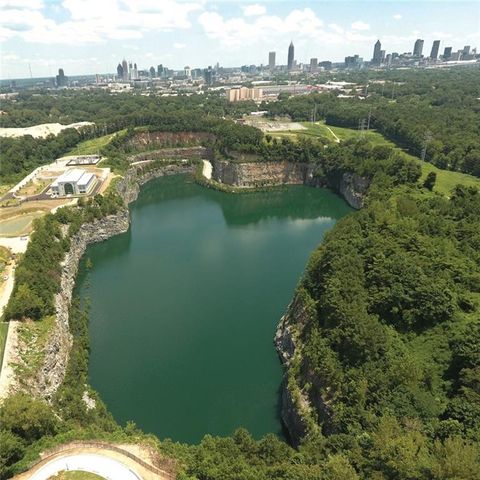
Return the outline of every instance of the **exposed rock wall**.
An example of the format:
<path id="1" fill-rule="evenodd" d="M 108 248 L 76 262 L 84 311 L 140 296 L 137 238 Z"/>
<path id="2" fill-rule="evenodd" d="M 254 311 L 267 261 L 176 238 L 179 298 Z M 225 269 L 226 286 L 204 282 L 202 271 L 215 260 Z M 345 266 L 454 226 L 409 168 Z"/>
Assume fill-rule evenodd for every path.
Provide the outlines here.
<path id="1" fill-rule="evenodd" d="M 129 227 L 129 210 L 125 209 L 115 214 L 83 225 L 79 232 L 70 239 L 70 249 L 66 254 L 63 263 L 60 291 L 55 297 L 55 304 L 56 314 L 55 325 L 50 335 L 43 364 L 32 384 L 32 393 L 36 396 L 50 400 L 62 382 L 67 368 L 69 353 L 72 343 L 72 337 L 69 330 L 69 310 L 79 262 L 89 244 L 105 240 L 113 236 L 127 231 Z"/>
<path id="2" fill-rule="evenodd" d="M 177 148 L 166 148 L 139 153 L 129 157 L 129 161 L 133 162 L 149 160 L 166 159 L 201 159 L 209 157 L 211 154 L 210 150 L 201 146 L 193 146 L 195 147 Z"/>
<path id="3" fill-rule="evenodd" d="M 288 184 L 305 184 L 308 178 L 310 167 L 305 164 L 296 164 L 288 162 L 239 162 L 220 160 L 213 160 L 213 179 L 219 182 L 237 187 L 250 188 Z"/>
<path id="4" fill-rule="evenodd" d="M 329 187 L 341 195 L 349 205 L 356 209 L 362 208 L 367 191 L 370 184 L 370 180 L 355 173 L 343 172 L 325 177 L 314 176 L 312 165 L 303 163 L 277 162 L 240 162 L 221 160 L 212 161 L 213 167 L 212 179 L 220 183 L 242 188 L 252 188 L 288 184 L 301 184 L 318 187 Z"/>
<path id="5" fill-rule="evenodd" d="M 290 439 L 293 445 L 299 445 L 300 441 L 316 425 L 312 418 L 313 410 L 308 398 L 297 384 L 294 375 L 290 374 L 290 368 L 300 359 L 299 342 L 295 340 L 301 335 L 303 327 L 308 321 L 309 312 L 302 298 L 297 294 L 289 306 L 286 314 L 282 317 L 277 329 L 274 341 L 276 348 L 284 368 L 284 375 L 281 388 L 281 418 L 289 434 Z"/>
<path id="6" fill-rule="evenodd" d="M 349 205 L 356 209 L 360 209 L 364 206 L 364 202 L 367 191 L 370 185 L 370 180 L 355 173 L 348 173 L 343 173 L 339 184 L 337 188 L 339 192 Z"/>
<path id="7" fill-rule="evenodd" d="M 195 165 L 188 162 L 184 162 L 179 164 L 161 165 L 159 167 L 152 170 L 139 167 L 134 167 L 129 169 L 122 180 L 117 184 L 117 190 L 127 206 L 129 204 L 137 199 L 140 191 L 140 186 L 155 178 L 171 175 L 191 173 L 195 173 Z"/>
<path id="8" fill-rule="evenodd" d="M 153 146 L 160 148 L 164 148 L 180 146 L 196 146 L 201 144 L 202 142 L 211 140 L 215 137 L 211 133 L 203 132 L 191 132 L 187 131 L 181 132 L 175 132 L 155 131 L 153 132 L 137 132 L 132 137 L 127 140 L 127 144 L 137 149 L 146 147 L 149 148 Z"/>

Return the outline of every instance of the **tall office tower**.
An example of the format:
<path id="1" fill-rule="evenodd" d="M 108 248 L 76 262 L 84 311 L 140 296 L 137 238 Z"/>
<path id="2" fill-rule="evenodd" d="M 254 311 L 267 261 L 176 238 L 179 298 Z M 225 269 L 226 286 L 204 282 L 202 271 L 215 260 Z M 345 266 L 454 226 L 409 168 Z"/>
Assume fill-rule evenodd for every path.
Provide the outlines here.
<path id="1" fill-rule="evenodd" d="M 119 63 L 117 67 L 117 80 L 123 80 L 123 68 L 121 64 Z"/>
<path id="2" fill-rule="evenodd" d="M 359 68 L 362 66 L 363 62 L 363 58 L 362 58 L 358 56 L 360 55 L 356 54 L 353 56 L 349 56 L 345 57 L 345 67 L 348 68 Z"/>
<path id="3" fill-rule="evenodd" d="M 385 63 L 386 52 L 385 50 L 381 50 L 380 55 L 380 62 L 381 64 Z"/>
<path id="4" fill-rule="evenodd" d="M 294 63 L 294 48 L 293 41 L 291 41 L 291 42 L 288 49 L 288 59 L 287 66 L 289 71 L 293 69 Z"/>
<path id="5" fill-rule="evenodd" d="M 62 87 L 67 85 L 67 78 L 64 73 L 64 71 L 61 67 L 58 71 L 58 75 L 56 77 L 56 81 L 57 87 Z"/>
<path id="6" fill-rule="evenodd" d="M 445 47 L 443 55 L 444 59 L 447 60 L 452 56 L 452 47 Z"/>
<path id="7" fill-rule="evenodd" d="M 156 76 L 156 72 L 154 67 L 152 65 L 149 70 L 150 77 L 153 78 Z"/>
<path id="8" fill-rule="evenodd" d="M 440 40 L 435 40 L 433 43 L 430 55 L 430 57 L 432 60 L 436 60 L 438 57 L 439 48 L 440 44 Z"/>
<path id="9" fill-rule="evenodd" d="M 187 78 L 191 78 L 192 75 L 190 66 L 185 66 L 184 69 L 184 73 Z"/>
<path id="10" fill-rule="evenodd" d="M 128 81 L 128 65 L 126 60 L 124 58 L 122 62 L 123 74 L 123 81 Z"/>
<path id="11" fill-rule="evenodd" d="M 318 59 L 316 58 L 311 58 L 310 61 L 310 71 L 315 72 L 317 70 L 318 66 Z"/>
<path id="12" fill-rule="evenodd" d="M 268 66 L 269 64 L 269 69 L 272 70 L 275 68 L 276 60 L 276 52 L 272 51 L 274 52 L 269 52 L 269 61 Z"/>
<path id="13" fill-rule="evenodd" d="M 423 49 L 424 41 L 423 39 L 417 39 L 415 42 L 414 46 L 413 55 L 416 57 L 421 57 Z"/>
<path id="14" fill-rule="evenodd" d="M 470 54 L 470 46 L 468 45 L 466 46 L 464 46 L 463 51 L 463 55 L 465 56 Z"/>
<path id="15" fill-rule="evenodd" d="M 137 80 L 139 78 L 137 65 L 138 64 L 134 63 L 133 74 L 133 78 L 131 79 Z"/>
<path id="16" fill-rule="evenodd" d="M 214 81 L 215 81 L 214 72 L 214 71 L 210 65 L 207 69 L 204 69 L 204 75 L 205 83 L 209 86 L 213 85 Z"/>
<path id="17" fill-rule="evenodd" d="M 374 46 L 374 49 L 372 61 L 373 64 L 380 65 L 381 63 L 381 51 L 382 53 L 381 47 L 381 43 L 378 39 Z"/>
<path id="18" fill-rule="evenodd" d="M 164 69 L 163 64 L 161 64 L 157 66 L 157 76 L 159 77 L 163 77 L 163 75 Z"/>

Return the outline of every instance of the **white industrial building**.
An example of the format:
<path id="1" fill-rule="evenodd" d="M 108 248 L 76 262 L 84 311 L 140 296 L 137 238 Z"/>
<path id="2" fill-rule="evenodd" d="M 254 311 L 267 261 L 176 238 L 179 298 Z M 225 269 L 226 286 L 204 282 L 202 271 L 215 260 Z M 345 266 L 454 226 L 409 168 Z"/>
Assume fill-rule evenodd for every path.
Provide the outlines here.
<path id="1" fill-rule="evenodd" d="M 92 173 L 86 171 L 82 169 L 70 169 L 65 172 L 56 179 L 51 185 L 52 196 L 62 196 L 71 195 L 88 194 L 93 190 L 97 182 L 96 176 Z"/>

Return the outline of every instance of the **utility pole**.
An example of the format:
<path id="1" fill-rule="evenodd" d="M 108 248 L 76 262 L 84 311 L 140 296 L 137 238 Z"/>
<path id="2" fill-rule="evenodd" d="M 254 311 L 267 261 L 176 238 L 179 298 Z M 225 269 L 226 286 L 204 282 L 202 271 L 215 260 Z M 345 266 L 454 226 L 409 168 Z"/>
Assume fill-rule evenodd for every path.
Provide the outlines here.
<path id="1" fill-rule="evenodd" d="M 363 138 L 365 137 L 365 135 L 366 119 L 364 118 L 359 121 L 359 123 L 360 137 Z"/>
<path id="2" fill-rule="evenodd" d="M 369 113 L 368 116 L 367 127 L 367 131 L 369 130 L 370 126 L 371 116 L 371 112 L 372 108 L 370 107 Z"/>

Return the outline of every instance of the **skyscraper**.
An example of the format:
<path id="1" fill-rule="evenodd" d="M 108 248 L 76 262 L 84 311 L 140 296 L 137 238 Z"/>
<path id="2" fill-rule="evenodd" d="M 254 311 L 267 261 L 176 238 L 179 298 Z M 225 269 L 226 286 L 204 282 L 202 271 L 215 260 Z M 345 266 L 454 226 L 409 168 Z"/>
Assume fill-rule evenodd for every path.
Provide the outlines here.
<path id="1" fill-rule="evenodd" d="M 156 76 L 156 72 L 154 67 L 152 65 L 149 70 L 150 77 L 153 78 Z"/>
<path id="2" fill-rule="evenodd" d="M 381 63 L 381 58 L 382 56 L 381 51 L 382 53 L 381 47 L 381 43 L 378 39 L 374 46 L 373 56 L 372 61 L 372 63 L 376 65 L 380 65 Z"/>
<path id="3" fill-rule="evenodd" d="M 317 70 L 318 66 L 318 59 L 316 58 L 311 58 L 310 61 L 310 70 L 311 72 L 315 72 Z"/>
<path id="4" fill-rule="evenodd" d="M 123 76 L 123 81 L 128 81 L 128 66 L 127 62 L 124 57 L 122 62 Z"/>
<path id="5" fill-rule="evenodd" d="M 463 55 L 469 55 L 470 53 L 470 46 L 468 45 L 466 46 L 464 46 L 463 51 Z"/>
<path id="6" fill-rule="evenodd" d="M 215 73 L 211 66 L 207 66 L 209 67 L 206 69 L 204 69 L 204 75 L 205 83 L 209 86 L 213 85 L 215 81 Z"/>
<path id="7" fill-rule="evenodd" d="M 417 39 L 415 42 L 414 46 L 413 55 L 416 57 L 421 57 L 423 49 L 424 41 L 423 39 Z"/>
<path id="8" fill-rule="evenodd" d="M 440 40 L 435 40 L 433 43 L 430 55 L 430 57 L 432 60 L 436 60 L 438 57 L 439 48 L 440 44 Z"/>
<path id="9" fill-rule="evenodd" d="M 445 47 L 443 55 L 444 59 L 447 60 L 452 56 L 452 47 Z"/>
<path id="10" fill-rule="evenodd" d="M 67 86 L 67 80 L 68 80 L 64 73 L 64 71 L 61 67 L 58 71 L 58 75 L 56 77 L 56 81 L 57 87 L 60 87 Z"/>
<path id="11" fill-rule="evenodd" d="M 121 64 L 119 63 L 117 67 L 117 80 L 123 80 L 123 68 Z"/>
<path id="12" fill-rule="evenodd" d="M 274 52 L 269 52 L 269 61 L 268 66 L 269 64 L 269 69 L 272 70 L 275 68 L 276 60 L 276 52 L 272 51 Z"/>
<path id="13" fill-rule="evenodd" d="M 288 60 L 287 64 L 288 68 L 289 71 L 293 69 L 294 61 L 294 48 L 293 41 L 291 41 L 291 42 L 288 49 Z"/>

